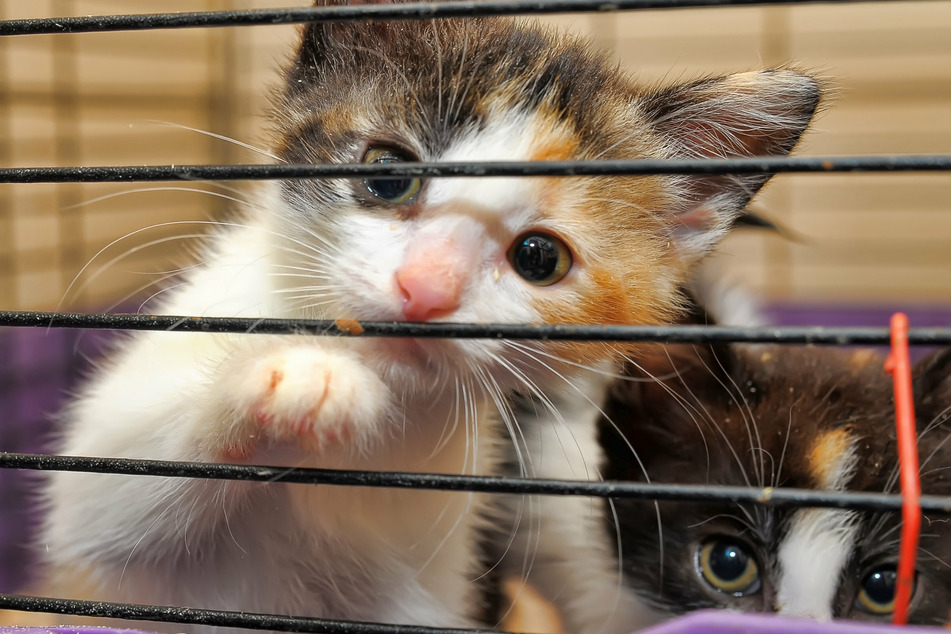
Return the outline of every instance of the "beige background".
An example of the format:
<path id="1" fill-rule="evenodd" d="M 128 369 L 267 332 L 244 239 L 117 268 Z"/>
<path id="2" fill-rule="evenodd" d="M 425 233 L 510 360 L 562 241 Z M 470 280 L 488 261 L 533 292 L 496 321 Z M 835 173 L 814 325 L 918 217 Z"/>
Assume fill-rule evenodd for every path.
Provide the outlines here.
<path id="1" fill-rule="evenodd" d="M 290 50 L 295 27 L 258 27 L 0 38 L 0 164 L 18 166 L 258 162 L 262 158 L 240 147 L 177 126 L 202 129 L 252 143 L 261 143 L 262 108 L 275 69 Z M 794 61 L 829 78 L 838 89 L 799 154 L 951 153 L 951 1 L 656 11 L 556 17 L 550 21 L 591 38 L 648 81 L 669 81 Z M 729 238 L 719 261 L 770 299 L 793 302 L 951 304 L 951 174 L 887 175 L 780 175 L 759 200 L 759 208 L 811 240 L 801 245 L 755 231 Z M 0 309 L 100 309 L 155 288 L 156 276 L 188 261 L 193 240 L 177 237 L 201 231 L 202 226 L 182 222 L 219 217 L 235 184 L 144 184 L 0 185 Z M 164 0 L 159 4 L 142 0 L 0 0 L 1 18 L 280 6 L 303 2 L 263 0 Z"/>

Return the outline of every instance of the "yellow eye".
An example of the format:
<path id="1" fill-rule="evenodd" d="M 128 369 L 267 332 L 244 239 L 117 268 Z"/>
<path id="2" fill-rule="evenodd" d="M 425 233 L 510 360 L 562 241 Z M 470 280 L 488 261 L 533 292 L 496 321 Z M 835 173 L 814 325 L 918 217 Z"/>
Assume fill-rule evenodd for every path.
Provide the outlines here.
<path id="1" fill-rule="evenodd" d="M 760 586 L 760 574 L 757 562 L 745 544 L 739 540 L 723 537 L 709 540 L 703 544 L 698 555 L 698 566 L 701 574 L 705 581 L 718 591 L 736 596 L 743 596 L 757 591 Z"/>
<path id="2" fill-rule="evenodd" d="M 895 600 L 895 590 L 897 578 L 897 572 L 892 566 L 871 571 L 862 579 L 855 603 L 857 608 L 864 612 L 874 615 L 887 615 L 893 613 Z"/>
<path id="3" fill-rule="evenodd" d="M 392 204 L 406 204 L 414 201 L 421 188 L 422 182 L 420 178 L 370 178 L 365 181 L 368 191 L 376 197 Z M 406 154 L 399 150 L 387 147 L 370 147 L 363 158 L 363 163 L 385 164 L 407 162 L 411 160 Z"/>
<path id="4" fill-rule="evenodd" d="M 532 231 L 521 235 L 514 241 L 508 252 L 509 260 L 514 270 L 524 279 L 533 285 L 542 286 L 552 285 L 565 277 L 571 268 L 572 264 L 571 252 L 563 241 L 555 236 L 544 232 Z"/>

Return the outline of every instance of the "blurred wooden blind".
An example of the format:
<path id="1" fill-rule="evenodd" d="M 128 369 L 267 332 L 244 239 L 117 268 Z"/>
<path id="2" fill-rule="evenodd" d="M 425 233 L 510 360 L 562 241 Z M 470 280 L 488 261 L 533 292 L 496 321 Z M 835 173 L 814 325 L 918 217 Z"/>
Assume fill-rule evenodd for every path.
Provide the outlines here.
<path id="1" fill-rule="evenodd" d="M 235 145 L 178 126 L 200 129 L 262 146 L 262 113 L 275 70 L 291 51 L 295 27 L 255 27 L 0 38 L 0 162 L 4 165 L 97 165 L 259 162 L 263 158 Z M 951 153 L 951 2 L 900 2 L 889 3 L 653 11 L 555 17 L 547 21 L 586 35 L 646 81 L 664 82 L 793 62 L 821 72 L 837 90 L 799 154 Z M 758 208 L 807 239 L 799 244 L 757 231 L 731 236 L 717 260 L 729 271 L 773 300 L 949 302 L 951 291 L 951 175 L 876 175 L 780 175 L 759 199 Z M 48 310 L 62 301 L 70 309 L 105 308 L 127 298 L 192 257 L 187 236 L 208 228 L 191 222 L 220 217 L 229 204 L 233 184 L 191 183 L 0 186 L 0 308 Z M 0 0 L 0 18 L 303 5 L 307 2 L 166 0 L 160 4 L 122 0 Z M 92 259 L 68 294 L 66 288 Z"/>
<path id="2" fill-rule="evenodd" d="M 267 85 L 293 37 L 294 27 L 193 29 L 0 38 L 0 164 L 17 166 L 182 164 L 260 162 L 263 158 L 232 143 L 187 129 L 202 130 L 260 145 Z M 186 236 L 209 230 L 202 222 L 221 216 L 238 185 L 225 183 L 142 183 L 118 184 L 0 185 L 0 305 L 7 309 L 50 309 L 63 301 L 64 308 L 104 308 L 151 289 L 162 274 L 187 263 L 193 252 Z M 268 6 L 267 2 L 165 0 L 161 3 L 121 0 L 0 0 L 0 18 L 209 10 Z"/>

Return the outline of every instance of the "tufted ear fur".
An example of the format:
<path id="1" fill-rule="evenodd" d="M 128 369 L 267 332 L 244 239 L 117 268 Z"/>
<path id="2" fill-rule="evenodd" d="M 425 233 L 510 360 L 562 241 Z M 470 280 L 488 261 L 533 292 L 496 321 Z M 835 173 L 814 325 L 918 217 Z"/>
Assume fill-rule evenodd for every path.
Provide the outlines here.
<path id="1" fill-rule="evenodd" d="M 790 153 L 811 121 L 820 103 L 820 86 L 814 78 L 789 69 L 775 69 L 706 79 L 657 91 L 641 99 L 639 106 L 654 130 L 661 137 L 668 158 L 683 159 L 722 158 L 726 159 L 765 156 L 784 156 Z M 687 260 L 695 258 L 711 249 L 725 234 L 751 198 L 771 178 L 771 173 L 728 176 L 684 176 L 676 179 L 675 184 L 680 190 L 680 207 L 670 219 L 670 231 Z"/>
<path id="2" fill-rule="evenodd" d="M 373 47 L 392 36 L 395 31 L 412 25 L 411 21 L 361 21 L 350 22 L 307 23 L 302 29 L 295 62 L 288 72 L 287 88 L 292 94 L 297 88 L 307 86 L 319 77 L 323 66 L 327 64 L 334 64 L 338 58 L 353 46 Z M 387 4 L 398 4 L 400 0 L 315 0 L 313 7 L 328 7 L 354 5 Z"/>

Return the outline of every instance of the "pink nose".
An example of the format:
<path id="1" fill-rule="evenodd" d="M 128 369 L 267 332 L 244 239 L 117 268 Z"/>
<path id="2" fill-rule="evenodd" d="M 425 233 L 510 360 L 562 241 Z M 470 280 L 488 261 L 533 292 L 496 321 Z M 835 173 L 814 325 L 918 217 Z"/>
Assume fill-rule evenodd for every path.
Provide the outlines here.
<path id="1" fill-rule="evenodd" d="M 434 262 L 427 263 L 419 262 L 405 265 L 396 273 L 396 280 L 404 299 L 403 314 L 408 321 L 425 321 L 449 314 L 459 307 L 463 281 L 457 271 Z"/>

